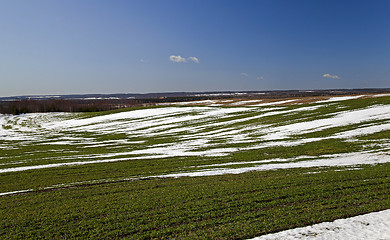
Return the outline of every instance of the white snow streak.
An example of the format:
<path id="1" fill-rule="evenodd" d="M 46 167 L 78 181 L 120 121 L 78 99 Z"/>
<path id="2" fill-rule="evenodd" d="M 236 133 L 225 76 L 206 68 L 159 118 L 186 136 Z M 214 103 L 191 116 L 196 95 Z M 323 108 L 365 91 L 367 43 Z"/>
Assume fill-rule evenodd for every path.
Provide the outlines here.
<path id="1" fill-rule="evenodd" d="M 288 100 L 278 101 L 274 102 L 264 103 L 252 105 L 249 106 L 262 106 L 260 107 L 267 106 L 277 105 L 293 102 L 298 100 L 296 99 L 292 99 Z"/>
<path id="2" fill-rule="evenodd" d="M 333 102 L 342 101 L 354 99 L 360 98 L 366 95 L 360 95 L 358 96 L 349 96 L 337 97 L 333 97 L 326 100 L 317 101 L 316 103 L 324 103 Z"/>
<path id="3" fill-rule="evenodd" d="M 365 164 L 377 164 L 390 162 L 390 156 L 383 153 L 350 153 L 346 154 L 325 155 L 318 158 L 305 161 L 289 162 L 300 158 L 284 159 L 268 159 L 263 162 L 272 162 L 274 161 L 279 163 L 265 164 L 250 167 L 232 168 L 215 168 L 196 171 L 170 174 L 155 176 L 158 177 L 171 177 L 175 178 L 182 177 L 190 177 L 209 176 L 229 174 L 239 174 L 247 172 L 256 171 L 260 171 L 282 169 L 300 168 L 321 167 L 351 166 L 355 166 Z M 247 162 L 243 162 L 243 164 L 247 164 Z M 238 163 L 234 163 L 233 165 Z"/>

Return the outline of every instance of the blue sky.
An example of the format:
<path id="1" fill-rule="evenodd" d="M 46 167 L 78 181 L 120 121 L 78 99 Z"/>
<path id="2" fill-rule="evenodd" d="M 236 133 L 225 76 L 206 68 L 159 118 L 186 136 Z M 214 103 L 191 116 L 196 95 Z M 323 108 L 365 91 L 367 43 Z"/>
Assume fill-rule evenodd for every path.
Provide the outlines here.
<path id="1" fill-rule="evenodd" d="M 50 0 L 2 0 L 0 4 L 0 96 L 41 94 L 104 93 L 133 93 L 183 91 L 263 90 L 284 89 L 378 88 L 390 86 L 390 1 L 294 0 L 225 1 L 201 0 L 145 0 L 141 1 L 77 0 L 58 1 Z"/>

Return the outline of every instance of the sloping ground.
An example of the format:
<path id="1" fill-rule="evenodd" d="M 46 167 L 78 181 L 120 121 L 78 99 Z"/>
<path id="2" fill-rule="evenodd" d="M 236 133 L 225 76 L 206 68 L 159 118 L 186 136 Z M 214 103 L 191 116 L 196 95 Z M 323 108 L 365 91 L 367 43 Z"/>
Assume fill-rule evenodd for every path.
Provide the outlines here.
<path id="1" fill-rule="evenodd" d="M 255 107 L 172 107 L 150 108 L 100 115 L 53 113 L 41 113 L 16 116 L 4 115 L 0 118 L 0 136 L 2 153 L 0 173 L 66 166 L 71 166 L 107 162 L 142 159 L 197 156 L 208 157 L 226 156 L 233 153 L 272 148 L 279 148 L 330 142 L 353 142 L 362 149 L 357 152 L 335 152 L 331 154 L 310 156 L 296 155 L 290 158 L 261 156 L 258 161 L 244 162 L 234 161 L 215 164 L 188 166 L 184 173 L 176 173 L 178 176 L 229 173 L 258 170 L 297 167 L 352 165 L 381 163 L 389 161 L 387 152 L 389 148 L 387 139 L 374 139 L 369 141 L 361 136 L 376 134 L 390 130 L 390 105 L 384 104 L 375 99 L 371 99 L 361 106 L 355 106 L 354 101 L 344 103 L 330 102 L 308 105 L 302 105 Z M 33 147 L 41 148 L 40 151 L 24 151 Z M 245 168 L 239 167 L 246 164 Z"/>
<path id="2" fill-rule="evenodd" d="M 87 186 L 116 186 L 126 182 L 130 186 L 142 180 L 152 185 L 165 178 L 172 185 L 177 177 L 194 177 L 194 186 L 220 175 L 232 174 L 244 179 L 256 172 L 262 172 L 255 176 L 278 177 L 281 173 L 320 182 L 322 177 L 338 178 L 345 173 L 359 176 L 359 180 L 344 183 L 357 187 L 364 186 L 364 190 L 346 194 L 348 187 L 343 186 L 341 194 L 348 196 L 344 203 L 361 195 L 352 196 L 348 194 L 363 194 L 361 208 L 353 205 L 347 214 L 335 214 L 330 208 L 327 220 L 390 207 L 380 194 L 386 194 L 389 177 L 379 166 L 388 166 L 390 159 L 390 97 L 386 95 L 361 95 L 316 99 L 312 101 L 305 99 L 291 99 L 269 102 L 254 99 L 238 101 L 220 100 L 216 102 L 183 103 L 179 106 L 148 107 L 99 113 L 40 113 L 20 115 L 0 115 L 0 195 L 6 202 L 8 198 L 22 199 L 39 198 L 44 192 L 46 196 L 52 190 L 78 189 Z M 321 219 L 309 217 L 313 219 L 292 224 L 292 220 L 286 220 L 286 225 L 278 225 L 235 233 L 235 237 L 254 236 L 283 229 L 317 222 Z M 125 237 L 144 238 L 166 235 L 152 235 L 162 230 L 155 226 L 143 231 L 134 225 L 133 234 L 127 232 Z M 379 205 L 368 203 L 366 199 L 372 198 L 369 186 L 361 185 L 366 179 L 372 185 L 381 200 Z M 229 220 L 234 213 L 221 213 L 217 210 L 207 211 L 211 214 L 221 214 L 222 223 Z M 217 226 L 215 222 L 208 222 L 205 218 L 205 225 L 196 226 L 194 231 L 208 231 L 205 226 Z M 367 178 L 362 172 L 381 171 L 377 178 Z M 165 236 L 183 236 L 184 232 L 173 230 Z M 278 199 L 271 208 L 285 207 L 283 200 Z M 238 194 L 234 187 L 237 183 L 227 180 L 232 188 L 231 193 Z M 281 194 L 287 187 L 278 185 L 274 188 Z M 184 214 L 197 219 L 196 214 L 203 209 Z M 221 237 L 223 231 L 214 230 L 216 235 L 206 235 L 213 237 Z M 262 195 L 247 195 L 252 202 Z M 320 198 L 314 201 L 325 205 L 328 200 Z M 181 226 L 185 223 L 172 223 L 169 229 Z M 297 196 L 292 193 L 290 201 L 295 205 Z M 316 196 L 321 196 L 325 190 L 316 189 Z M 311 198 L 310 193 L 305 191 L 303 199 Z M 13 211 L 19 216 L 24 216 L 15 207 Z M 193 232 L 186 228 L 185 232 L 190 237 Z M 250 209 L 257 204 L 253 203 L 246 205 Z M 17 229 L 4 224 L 6 229 Z M 250 215 L 253 221 L 260 218 Z M 242 207 L 229 205 L 233 209 Z M 239 225 L 245 226 L 243 219 Z M 226 179 L 235 178 L 230 175 Z"/>

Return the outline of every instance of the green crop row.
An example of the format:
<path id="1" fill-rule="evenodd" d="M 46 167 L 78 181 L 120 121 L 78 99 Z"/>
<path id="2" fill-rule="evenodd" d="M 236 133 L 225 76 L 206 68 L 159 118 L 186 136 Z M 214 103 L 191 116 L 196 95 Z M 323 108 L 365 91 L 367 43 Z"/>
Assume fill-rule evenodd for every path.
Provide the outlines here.
<path id="1" fill-rule="evenodd" d="M 246 174 L 190 178 L 168 179 L 154 179 L 79 186 L 70 188 L 41 191 L 25 194 L 0 197 L 0 237 L 4 239 L 34 239 L 38 238 L 49 239 L 85 238 L 102 239 L 118 238 L 133 239 L 195 239 L 242 239 L 282 230 L 390 208 L 390 180 L 389 176 L 390 164 L 383 164 L 350 171 L 324 171 L 314 174 L 302 174 L 306 171 L 315 169 L 297 169 L 244 173 Z"/>

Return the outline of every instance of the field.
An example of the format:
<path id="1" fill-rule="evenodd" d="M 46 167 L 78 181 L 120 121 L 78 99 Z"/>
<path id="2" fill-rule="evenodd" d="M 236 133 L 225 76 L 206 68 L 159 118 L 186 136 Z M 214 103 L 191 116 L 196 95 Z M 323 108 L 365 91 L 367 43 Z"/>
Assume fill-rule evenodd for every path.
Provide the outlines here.
<path id="1" fill-rule="evenodd" d="M 245 239 L 279 231 L 363 214 L 390 208 L 390 95 L 382 94 L 313 99 L 261 100 L 215 100 L 170 104 L 93 113 L 35 113 L 20 115 L 0 115 L 0 239 L 66 239 L 70 238 L 115 239 Z"/>

